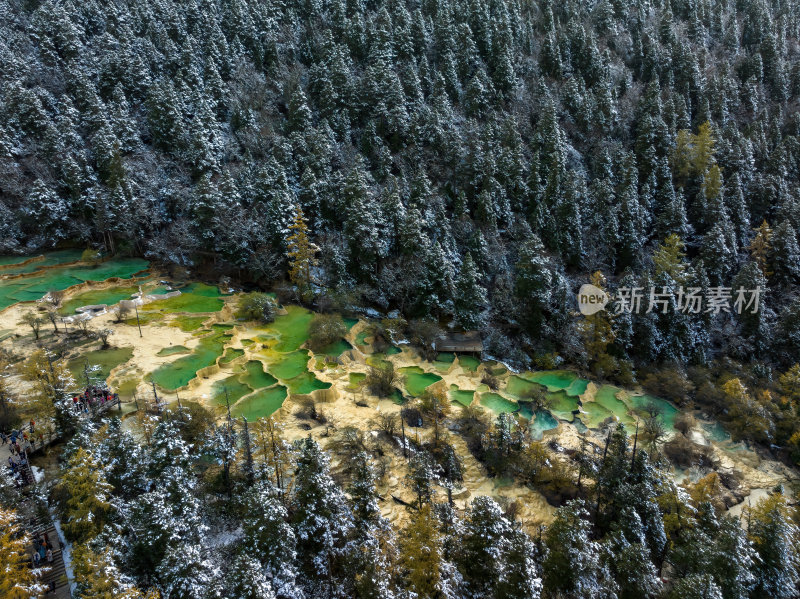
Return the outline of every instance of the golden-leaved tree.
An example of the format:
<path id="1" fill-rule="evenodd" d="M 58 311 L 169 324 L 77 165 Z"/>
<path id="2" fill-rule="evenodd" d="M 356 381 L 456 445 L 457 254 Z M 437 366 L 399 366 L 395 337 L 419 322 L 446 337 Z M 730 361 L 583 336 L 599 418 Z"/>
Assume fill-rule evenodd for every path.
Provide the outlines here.
<path id="1" fill-rule="evenodd" d="M 26 549 L 28 541 L 17 521 L 17 516 L 14 511 L 0 507 L 0 597 L 7 599 L 25 599 L 38 596 L 45 591 L 45 586 L 37 582 L 35 571 L 30 568 L 30 563 Z"/>
<path id="2" fill-rule="evenodd" d="M 309 298 L 311 292 L 312 276 L 312 268 L 317 264 L 315 255 L 318 250 L 317 246 L 311 242 L 309 235 L 309 227 L 301 207 L 297 206 L 294 219 L 289 227 L 292 233 L 287 239 L 288 251 L 287 255 L 290 261 L 289 270 L 290 280 L 297 286 L 301 298 L 305 300 Z"/>
<path id="3" fill-rule="evenodd" d="M 69 466 L 55 489 L 59 504 L 63 513 L 63 529 L 66 537 L 71 541 L 77 543 L 84 543 L 95 537 L 102 529 L 111 510 L 110 497 L 113 488 L 106 480 L 99 465 L 90 453 L 80 448 L 69 461 Z"/>

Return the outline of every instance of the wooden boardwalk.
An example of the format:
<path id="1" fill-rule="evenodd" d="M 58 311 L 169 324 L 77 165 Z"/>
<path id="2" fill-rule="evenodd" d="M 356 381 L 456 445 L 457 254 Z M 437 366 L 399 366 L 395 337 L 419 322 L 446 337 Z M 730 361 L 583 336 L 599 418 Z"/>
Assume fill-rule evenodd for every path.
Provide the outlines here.
<path id="1" fill-rule="evenodd" d="M 50 569 L 41 577 L 41 583 L 49 588 L 54 588 L 55 592 L 47 590 L 44 597 L 55 597 L 61 599 L 69 599 L 71 595 L 66 574 L 66 569 L 63 557 L 62 545 L 53 522 L 48 517 L 46 520 L 36 519 L 31 522 L 27 528 L 31 540 L 30 545 L 30 553 L 32 557 L 34 548 L 33 539 L 42 537 L 45 532 L 52 546 L 53 560 L 51 564 L 43 563 Z"/>

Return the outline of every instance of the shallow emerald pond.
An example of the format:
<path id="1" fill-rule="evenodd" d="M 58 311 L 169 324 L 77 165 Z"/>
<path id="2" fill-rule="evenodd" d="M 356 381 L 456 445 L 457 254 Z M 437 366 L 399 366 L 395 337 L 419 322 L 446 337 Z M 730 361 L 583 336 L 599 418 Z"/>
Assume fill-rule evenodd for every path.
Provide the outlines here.
<path id="1" fill-rule="evenodd" d="M 400 373 L 405 376 L 405 388 L 409 394 L 416 397 L 422 394 L 426 388 L 432 384 L 442 380 L 440 376 L 432 373 L 428 373 L 418 366 L 399 368 Z"/>
<path id="2" fill-rule="evenodd" d="M 263 365 L 260 361 L 254 360 L 249 360 L 244 366 L 245 373 L 239 376 L 239 380 L 253 389 L 257 389 L 270 386 L 276 383 L 277 379 L 270 374 L 264 371 Z"/>
<path id="3" fill-rule="evenodd" d="M 544 390 L 544 386 L 542 384 L 533 382 L 525 379 L 517 375 L 512 375 L 508 380 L 505 391 L 509 394 L 519 398 L 529 397 L 536 391 Z"/>
<path id="4" fill-rule="evenodd" d="M 26 265 L 17 267 L 12 267 L 9 265 L 19 264 L 25 261 L 38 256 L 39 255 L 27 256 L 8 256 L 0 257 L 0 265 L 10 267 L 0 270 L 0 274 L 8 274 L 13 275 L 31 273 L 41 269 L 42 267 L 75 262 L 81 259 L 82 250 L 74 249 L 68 249 L 44 253 L 44 259 L 36 261 Z"/>
<path id="5" fill-rule="evenodd" d="M 191 351 L 183 345 L 173 345 L 161 349 L 157 354 L 159 356 L 169 356 L 179 354 L 185 354 Z"/>
<path id="6" fill-rule="evenodd" d="M 577 374 L 566 370 L 559 370 L 555 371 L 539 371 L 522 373 L 520 376 L 526 379 L 546 386 L 550 392 L 554 392 L 567 389 L 579 378 Z M 569 395 L 575 395 L 573 392 Z"/>
<path id="7" fill-rule="evenodd" d="M 705 433 L 709 440 L 720 443 L 723 443 L 731 439 L 730 435 L 722 425 L 722 424 L 716 421 L 712 423 L 703 422 L 701 425 Z"/>
<path id="8" fill-rule="evenodd" d="M 63 290 L 86 281 L 102 281 L 112 277 L 129 278 L 135 274 L 143 271 L 150 265 L 147 261 L 133 258 L 108 261 L 95 266 L 85 265 L 54 268 L 35 273 L 25 277 L 8 281 L 3 281 L 0 287 L 0 310 L 21 301 L 31 301 L 39 299 L 52 289 L 57 290 Z"/>
<path id="9" fill-rule="evenodd" d="M 610 385 L 602 385 L 597 391 L 595 395 L 595 401 L 613 415 L 628 428 L 635 427 L 635 420 L 631 415 L 625 403 L 616 397 L 620 389 Z M 585 402 L 584 409 L 588 405 L 593 402 Z"/>
<path id="10" fill-rule="evenodd" d="M 358 318 L 351 318 L 345 317 L 344 316 L 343 321 L 348 331 L 352 329 L 358 322 Z"/>
<path id="11" fill-rule="evenodd" d="M 110 306 L 116 304 L 121 300 L 130 299 L 133 294 L 138 292 L 138 286 L 121 286 L 98 290 L 92 290 L 75 295 L 64 302 L 58 311 L 62 315 L 70 315 L 74 313 L 77 308 L 90 305 L 100 305 L 104 304 Z"/>
<path id="12" fill-rule="evenodd" d="M 277 316 L 274 322 L 269 324 L 267 328 L 277 333 L 280 337 L 280 341 L 275 345 L 274 350 L 281 352 L 294 352 L 308 340 L 310 323 L 313 317 L 313 313 L 305 308 L 290 305 L 285 307 L 288 314 Z"/>
<path id="13" fill-rule="evenodd" d="M 453 363 L 455 359 L 455 354 L 451 353 L 438 353 L 433 363 L 434 366 L 437 370 L 445 372 L 449 370 Z"/>
<path id="14" fill-rule="evenodd" d="M 500 413 L 504 412 L 509 413 L 517 411 L 520 408 L 518 404 L 505 398 L 498 394 L 491 392 L 481 394 L 480 399 L 480 404 L 495 412 Z"/>
<path id="15" fill-rule="evenodd" d="M 318 389 L 327 389 L 331 387 L 331 383 L 321 381 L 312 373 L 307 371 L 291 379 L 284 381 L 288 388 L 292 394 L 309 394 Z"/>
<path id="16" fill-rule="evenodd" d="M 219 362 L 221 364 L 227 364 L 231 362 L 237 358 L 244 355 L 244 350 L 236 348 L 228 348 Z"/>
<path id="17" fill-rule="evenodd" d="M 588 428 L 598 428 L 602 422 L 609 418 L 613 418 L 613 414 L 604 407 L 596 402 L 592 401 L 590 402 L 586 402 L 582 407 L 582 413 L 578 416 Z"/>
<path id="18" fill-rule="evenodd" d="M 467 371 L 476 372 L 478 367 L 480 364 L 480 360 L 472 356 L 465 355 L 458 356 L 459 365 Z"/>
<path id="19" fill-rule="evenodd" d="M 636 411 L 642 416 L 645 414 L 645 410 L 650 404 L 654 404 L 659 409 L 662 420 L 667 430 L 674 430 L 674 423 L 679 411 L 673 404 L 663 399 L 646 394 L 641 396 L 631 396 L 630 401 L 633 408 Z"/>
<path id="20" fill-rule="evenodd" d="M 227 401 L 231 406 L 242 397 L 252 392 L 252 388 L 246 384 L 240 381 L 238 375 L 233 375 L 221 380 L 215 381 L 212 385 L 212 398 L 215 403 L 220 406 L 226 406 L 226 392 L 227 394 Z"/>
<path id="21" fill-rule="evenodd" d="M 152 373 L 152 380 L 163 389 L 173 391 L 186 385 L 195 377 L 198 370 L 215 364 L 218 357 L 222 354 L 224 346 L 228 338 L 223 330 L 217 330 L 212 333 L 200 339 L 198 345 L 191 353 L 172 362 L 162 365 Z"/>
<path id="22" fill-rule="evenodd" d="M 532 436 L 535 440 L 539 440 L 543 438 L 543 432 L 557 428 L 559 424 L 557 420 L 549 411 L 543 410 L 539 410 L 534 414 L 532 414 L 532 419 L 530 424 L 530 428 Z"/>
<path id="23" fill-rule="evenodd" d="M 449 396 L 451 400 L 465 407 L 470 405 L 474 399 L 475 391 L 471 390 L 463 390 L 459 389 L 453 385 L 449 392 Z"/>
<path id="24" fill-rule="evenodd" d="M 120 347 L 118 348 L 111 348 L 104 350 L 99 349 L 88 352 L 82 357 L 71 360 L 68 364 L 68 368 L 73 375 L 78 385 L 82 387 L 86 382 L 84 374 L 84 366 L 88 362 L 89 366 L 99 366 L 99 370 L 89 374 L 91 378 L 97 380 L 106 381 L 112 369 L 130 360 L 133 354 L 133 347 Z"/>
<path id="25" fill-rule="evenodd" d="M 356 345 L 365 346 L 367 345 L 366 338 L 370 336 L 368 330 L 364 329 L 357 334 L 355 338 Z"/>
<path id="26" fill-rule="evenodd" d="M 263 417 L 267 417 L 271 415 L 281 407 L 287 396 L 287 392 L 286 388 L 280 385 L 259 390 L 240 399 L 232 408 L 232 414 L 236 417 L 244 417 L 251 422 Z"/>
<path id="27" fill-rule="evenodd" d="M 578 399 L 567 395 L 563 390 L 559 391 L 548 393 L 549 409 L 552 414 L 558 418 L 563 420 L 572 421 L 574 417 L 574 413 L 578 408 Z"/>
<path id="28" fill-rule="evenodd" d="M 294 378 L 307 371 L 307 366 L 309 359 L 309 353 L 305 350 L 300 350 L 283 355 L 267 366 L 268 371 L 274 376 L 281 380 L 288 380 Z"/>

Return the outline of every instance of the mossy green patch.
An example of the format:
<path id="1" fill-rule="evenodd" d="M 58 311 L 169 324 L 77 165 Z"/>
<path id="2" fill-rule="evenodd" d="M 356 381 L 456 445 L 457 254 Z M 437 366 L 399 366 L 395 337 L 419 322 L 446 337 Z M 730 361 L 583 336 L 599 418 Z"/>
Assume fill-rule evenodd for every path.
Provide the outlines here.
<path id="1" fill-rule="evenodd" d="M 190 332 L 195 331 L 203 327 L 204 322 L 209 318 L 205 316 L 186 316 L 180 315 L 175 317 L 170 321 L 170 325 L 180 328 L 183 332 Z"/>
<path id="2" fill-rule="evenodd" d="M 150 325 L 164 320 L 164 314 L 158 313 L 148 313 L 139 311 L 138 324 L 145 325 Z M 126 325 L 137 327 L 137 318 L 135 316 L 124 321 Z"/>

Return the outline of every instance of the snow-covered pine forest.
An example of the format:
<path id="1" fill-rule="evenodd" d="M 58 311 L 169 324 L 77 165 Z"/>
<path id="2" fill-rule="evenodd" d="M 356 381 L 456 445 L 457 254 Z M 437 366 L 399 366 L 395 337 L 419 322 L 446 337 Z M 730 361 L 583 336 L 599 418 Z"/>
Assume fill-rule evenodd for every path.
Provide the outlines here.
<path id="1" fill-rule="evenodd" d="M 715 415 L 740 439 L 795 465 L 800 461 L 800 246 L 800 4 L 787 0 L 366 0 L 0 0 L 0 254 L 29 254 L 53 247 L 89 247 L 120 256 L 142 256 L 164 268 L 282 291 L 306 277 L 294 298 L 325 312 L 357 307 L 402 315 L 420 331 L 428 321 L 482 333 L 485 354 L 515 367 L 553 369 L 566 364 L 601 380 L 650 392 Z M 135 438 L 116 420 L 66 419 L 58 425 L 70 441 L 50 500 L 71 547 L 72 591 L 79 598 L 178 599 L 536 599 L 540 598 L 794 599 L 800 596 L 798 508 L 781 488 L 748 509 L 746 523 L 725 515 L 724 485 L 716 471 L 690 485 L 676 485 L 655 442 L 651 454 L 621 427 L 608 434 L 604 452 L 571 454 L 569 468 L 501 414 L 494 423 L 466 408 L 457 423 L 488 472 L 536 486 L 574 489 L 575 502 L 563 495 L 552 524 L 532 532 L 513 506 L 480 495 L 458 512 L 449 500 L 461 467 L 455 450 L 412 444 L 407 471 L 396 473 L 416 498 L 403 522 L 388 523 L 378 509 L 381 452 L 398 451 L 398 431 L 379 431 L 376 439 L 337 437 L 338 472 L 314 440 L 284 441 L 275 420 L 263 436 L 178 408 L 152 422 L 145 440 Z M 763 288 L 758 313 L 656 311 L 576 319 L 575 291 L 589 279 L 601 288 Z M 27 566 L 13 484 L 3 478 L 0 499 L 0 563 L 9 564 L 0 594 L 27 598 L 41 591 Z"/>
<path id="2" fill-rule="evenodd" d="M 309 220 L 311 238 L 320 248 L 315 283 L 329 304 L 364 304 L 419 317 L 455 318 L 457 325 L 484 329 L 490 354 L 521 365 L 533 355 L 556 352 L 573 364 L 587 364 L 581 337 L 569 315 L 578 284 L 600 269 L 610 286 L 769 286 L 761 313 L 743 318 L 651 314 L 614 321 L 613 363 L 598 367 L 604 376 L 626 375 L 635 365 L 656 361 L 703 362 L 720 354 L 790 364 L 800 349 L 800 305 L 792 291 L 800 276 L 798 171 L 800 14 L 796 3 L 778 0 L 699 0 L 519 2 L 498 0 L 350 1 L 210 1 L 50 2 L 3 0 L 0 23 L 0 250 L 24 253 L 71 241 L 270 285 L 286 276 L 288 227 L 299 205 Z M 652 256 L 672 233 L 675 268 L 658 268 Z"/>

